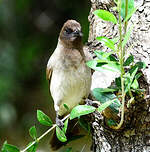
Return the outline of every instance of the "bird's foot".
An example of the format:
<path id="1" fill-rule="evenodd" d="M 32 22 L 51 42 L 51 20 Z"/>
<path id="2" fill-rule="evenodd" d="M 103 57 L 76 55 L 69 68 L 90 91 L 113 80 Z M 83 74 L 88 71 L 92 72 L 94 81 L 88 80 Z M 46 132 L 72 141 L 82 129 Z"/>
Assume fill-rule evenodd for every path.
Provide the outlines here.
<path id="1" fill-rule="evenodd" d="M 98 108 L 100 106 L 100 102 L 98 101 L 94 101 L 87 98 L 85 101 L 86 105 L 94 106 L 94 107 Z"/>
<path id="2" fill-rule="evenodd" d="M 93 102 L 92 104 L 93 101 L 87 98 L 88 99 L 85 99 L 86 106 L 87 105 L 91 105 L 92 107 Z"/>
<path id="3" fill-rule="evenodd" d="M 57 117 L 56 118 L 56 124 L 61 130 L 64 126 L 64 124 L 62 120 Z"/>

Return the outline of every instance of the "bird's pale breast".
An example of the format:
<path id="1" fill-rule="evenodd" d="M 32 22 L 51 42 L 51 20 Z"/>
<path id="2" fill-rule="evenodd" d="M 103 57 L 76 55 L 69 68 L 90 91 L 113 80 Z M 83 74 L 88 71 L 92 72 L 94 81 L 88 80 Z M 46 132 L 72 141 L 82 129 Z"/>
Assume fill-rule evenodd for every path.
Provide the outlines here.
<path id="1" fill-rule="evenodd" d="M 64 115 L 67 111 L 64 107 L 64 103 L 65 104 L 69 107 L 70 111 L 73 107 L 82 102 L 82 99 L 87 97 L 90 91 L 91 81 L 91 73 L 90 69 L 86 66 L 85 62 L 83 60 L 80 62 L 75 63 L 77 64 L 71 65 L 68 60 L 66 65 L 60 63 L 56 64 L 56 68 L 54 68 L 51 80 L 51 83 L 50 88 L 52 96 L 54 100 L 55 105 L 55 110 L 58 111 L 59 116 L 60 115 Z"/>

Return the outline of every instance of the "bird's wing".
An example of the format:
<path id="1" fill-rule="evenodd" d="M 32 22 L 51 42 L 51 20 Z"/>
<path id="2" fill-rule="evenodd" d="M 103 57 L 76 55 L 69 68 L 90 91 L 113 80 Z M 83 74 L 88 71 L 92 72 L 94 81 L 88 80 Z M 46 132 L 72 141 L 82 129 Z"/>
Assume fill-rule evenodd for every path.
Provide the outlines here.
<path id="1" fill-rule="evenodd" d="M 84 46 L 83 49 L 83 51 L 85 55 L 86 61 L 89 61 L 93 59 L 92 54 L 91 55 L 90 50 L 88 46 Z"/>
<path id="2" fill-rule="evenodd" d="M 49 84 L 49 89 L 50 87 L 50 85 L 52 73 L 53 70 L 52 69 L 51 60 L 49 59 L 46 70 L 46 79 L 48 80 Z M 50 91 L 50 89 L 48 90 Z"/>
<path id="3" fill-rule="evenodd" d="M 51 79 L 52 71 L 52 67 L 51 66 L 47 66 L 46 71 L 46 79 L 49 80 Z"/>

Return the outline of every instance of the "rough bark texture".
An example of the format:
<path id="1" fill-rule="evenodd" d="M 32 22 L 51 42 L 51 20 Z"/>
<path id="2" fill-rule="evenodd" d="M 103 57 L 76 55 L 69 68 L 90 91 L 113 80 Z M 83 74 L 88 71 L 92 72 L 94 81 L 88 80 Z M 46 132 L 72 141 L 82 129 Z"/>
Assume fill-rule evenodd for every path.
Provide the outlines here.
<path id="1" fill-rule="evenodd" d="M 98 113 L 94 113 L 93 117 L 94 121 L 92 122 L 93 134 L 93 143 L 92 150 L 95 152 L 145 152 L 149 152 L 150 150 L 150 99 L 149 97 L 150 93 L 149 89 L 150 79 L 150 0 L 136 0 L 135 5 L 138 9 L 131 19 L 129 23 L 129 27 L 134 23 L 134 27 L 128 45 L 127 54 L 133 54 L 135 57 L 135 61 L 143 61 L 149 66 L 143 71 L 144 75 L 140 80 L 140 87 L 146 89 L 146 98 L 140 97 L 135 99 L 136 102 L 129 108 L 125 108 L 125 120 L 122 128 L 117 131 L 109 128 L 105 123 L 105 118 Z M 91 9 L 89 17 L 90 27 L 89 37 L 88 44 L 91 52 L 96 49 L 100 50 L 107 51 L 107 48 L 103 46 L 100 42 L 96 41 L 96 36 L 106 36 L 110 38 L 115 38 L 118 34 L 118 27 L 112 23 L 103 21 L 97 17 L 93 15 L 93 11 L 97 9 L 104 9 L 113 12 L 117 17 L 117 13 L 112 10 L 115 5 L 112 0 L 91 0 Z M 93 77 L 92 88 L 102 87 L 104 88 L 109 86 L 114 78 L 119 74 L 115 73 L 106 73 L 94 72 Z"/>

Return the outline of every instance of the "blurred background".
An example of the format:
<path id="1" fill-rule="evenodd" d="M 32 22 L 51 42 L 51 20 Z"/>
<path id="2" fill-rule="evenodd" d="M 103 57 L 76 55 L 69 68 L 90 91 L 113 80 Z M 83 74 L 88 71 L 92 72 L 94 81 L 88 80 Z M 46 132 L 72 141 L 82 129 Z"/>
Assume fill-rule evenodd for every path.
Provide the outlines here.
<path id="1" fill-rule="evenodd" d="M 88 16 L 90 8 L 90 2 L 87 0 L 19 0 L 0 0 L 0 147 L 6 139 L 11 144 L 13 144 L 23 148 L 31 139 L 28 134 L 28 130 L 31 126 L 36 125 L 38 131 L 38 135 L 41 135 L 47 128 L 39 124 L 36 119 L 36 112 L 38 108 L 48 115 L 54 118 L 53 106 L 53 102 L 49 95 L 48 86 L 48 82 L 46 81 L 45 72 L 47 62 L 49 58 L 56 46 L 59 32 L 64 22 L 68 19 L 74 19 L 80 22 L 82 26 L 82 30 L 84 34 L 84 42 L 86 42 L 88 37 Z M 49 140 L 49 135 L 41 141 L 40 146 L 47 148 Z"/>

